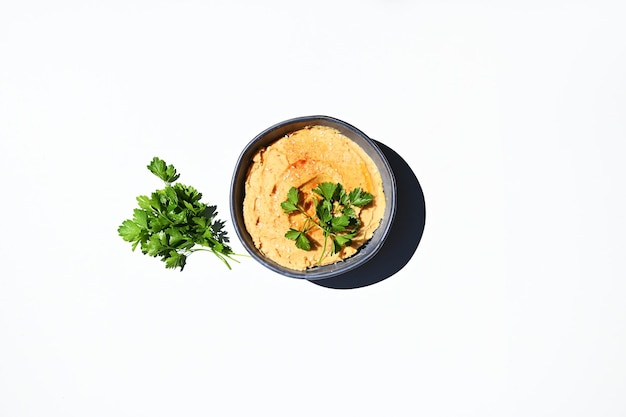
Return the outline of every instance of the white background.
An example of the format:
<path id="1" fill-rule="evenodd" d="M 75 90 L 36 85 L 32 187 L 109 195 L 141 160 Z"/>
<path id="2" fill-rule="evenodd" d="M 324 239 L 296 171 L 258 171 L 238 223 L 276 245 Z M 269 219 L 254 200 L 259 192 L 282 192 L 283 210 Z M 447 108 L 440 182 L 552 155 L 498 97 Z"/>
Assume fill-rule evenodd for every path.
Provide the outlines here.
<path id="1" fill-rule="evenodd" d="M 625 148 L 626 128 L 626 6 L 620 1 L 272 1 L 4 1 L 0 2 L 0 232 L 0 416 L 498 416 L 626 416 Z M 257 133 L 284 119 L 321 113 L 345 120 L 396 151 L 411 167 L 424 190 L 427 216 L 423 238 L 411 261 L 397 274 L 377 284 L 353 290 L 336 290 L 277 275 L 248 258 L 229 271 L 211 255 L 194 254 L 183 272 L 166 270 L 161 262 L 133 251 L 117 236 L 116 227 L 132 214 L 136 197 L 162 186 L 144 167 L 156 155 L 179 168 L 181 182 L 197 187 L 226 221 L 235 251 L 243 251 L 231 225 L 228 202 L 230 180 L 238 154 Z"/>

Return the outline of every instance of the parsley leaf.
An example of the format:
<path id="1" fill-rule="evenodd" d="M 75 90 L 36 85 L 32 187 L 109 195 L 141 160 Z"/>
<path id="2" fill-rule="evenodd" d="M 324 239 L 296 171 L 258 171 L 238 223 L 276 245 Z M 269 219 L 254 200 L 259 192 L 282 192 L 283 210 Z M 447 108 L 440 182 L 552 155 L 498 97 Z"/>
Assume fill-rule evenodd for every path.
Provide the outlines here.
<path id="1" fill-rule="evenodd" d="M 286 239 L 294 240 L 297 248 L 309 251 L 311 247 L 310 241 L 304 232 L 296 229 L 291 228 L 285 235 Z"/>
<path id="2" fill-rule="evenodd" d="M 327 201 L 331 201 L 339 184 L 329 182 L 325 182 L 318 185 L 313 191 L 318 194 L 322 197 Z"/>
<path id="3" fill-rule="evenodd" d="M 339 215 L 341 216 L 332 217 L 330 221 L 331 225 L 331 231 L 336 232 L 340 232 L 345 230 L 346 228 L 350 223 L 348 216 L 344 215 Z"/>
<path id="4" fill-rule="evenodd" d="M 373 197 L 370 193 L 365 192 L 360 188 L 356 188 L 349 193 L 349 199 L 352 205 L 360 207 L 367 205 L 373 201 Z"/>
<path id="5" fill-rule="evenodd" d="M 134 208 L 132 219 L 124 220 L 118 228 L 118 233 L 124 241 L 131 242 L 133 251 L 139 246 L 143 254 L 154 257 L 160 257 L 166 268 L 183 270 L 190 255 L 197 251 L 208 251 L 213 253 L 231 270 L 230 261 L 239 262 L 232 257 L 237 255 L 228 244 L 229 240 L 225 228 L 225 222 L 216 218 L 218 213 L 216 206 L 211 206 L 201 202 L 202 194 L 193 187 L 174 182 L 180 177 L 173 165 L 169 165 L 156 156 L 146 168 L 165 183 L 165 188 L 153 192 L 149 196 L 141 195 L 136 198 L 139 208 Z"/>
<path id="6" fill-rule="evenodd" d="M 151 172 L 167 183 L 171 183 L 177 180 L 180 175 L 176 171 L 173 165 L 167 165 L 164 161 L 157 157 L 154 157 L 153 159 L 147 167 Z"/>

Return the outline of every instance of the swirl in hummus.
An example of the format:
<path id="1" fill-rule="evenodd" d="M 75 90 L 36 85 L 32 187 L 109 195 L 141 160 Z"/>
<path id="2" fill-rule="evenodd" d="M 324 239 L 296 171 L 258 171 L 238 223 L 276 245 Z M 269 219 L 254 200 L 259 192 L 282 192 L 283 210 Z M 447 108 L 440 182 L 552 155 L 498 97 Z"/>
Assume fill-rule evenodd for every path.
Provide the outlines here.
<path id="1" fill-rule="evenodd" d="M 385 209 L 385 199 L 381 176 L 374 162 L 361 147 L 337 130 L 327 126 L 316 125 L 301 129 L 287 135 L 261 150 L 254 156 L 246 179 L 243 209 L 245 225 L 257 248 L 266 256 L 280 265 L 295 270 L 304 270 L 314 266 L 334 263 L 355 254 L 359 248 L 370 239 L 380 223 Z M 280 205 L 291 187 L 297 187 L 304 198 L 303 204 L 314 213 L 313 194 L 312 189 L 322 182 L 341 183 L 347 191 L 359 187 L 375 196 L 373 202 L 365 207 L 356 209 L 362 223 L 357 236 L 350 245 L 333 255 L 328 251 L 322 262 L 318 264 L 323 248 L 323 233 L 316 228 L 307 233 L 313 245 L 310 251 L 299 249 L 284 236 L 287 230 L 301 227 L 304 220 L 303 215 L 286 215 Z"/>

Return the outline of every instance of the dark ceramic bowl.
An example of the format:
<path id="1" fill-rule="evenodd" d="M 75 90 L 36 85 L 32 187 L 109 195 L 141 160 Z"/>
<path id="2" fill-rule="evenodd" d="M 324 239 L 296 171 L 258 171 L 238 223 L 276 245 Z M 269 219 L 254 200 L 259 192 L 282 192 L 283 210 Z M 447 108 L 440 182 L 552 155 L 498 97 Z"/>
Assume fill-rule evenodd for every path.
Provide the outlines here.
<path id="1" fill-rule="evenodd" d="M 237 162 L 231 184 L 230 209 L 235 231 L 245 248 L 254 259 L 271 270 L 288 277 L 310 280 L 319 280 L 337 276 L 362 266 L 376 255 L 390 232 L 396 209 L 396 184 L 392 170 L 387 160 L 375 142 L 355 127 L 343 121 L 327 116 L 307 116 L 287 120 L 270 127 L 259 134 L 244 148 Z M 243 203 L 245 195 L 245 183 L 249 167 L 255 154 L 262 149 L 288 134 L 314 124 L 331 127 L 336 129 L 360 146 L 373 160 L 381 174 L 386 201 L 386 207 L 381 223 L 371 239 L 357 251 L 354 255 L 334 264 L 313 267 L 304 271 L 293 270 L 280 265 L 268 258 L 255 247 L 254 243 L 245 226 L 243 212 Z"/>

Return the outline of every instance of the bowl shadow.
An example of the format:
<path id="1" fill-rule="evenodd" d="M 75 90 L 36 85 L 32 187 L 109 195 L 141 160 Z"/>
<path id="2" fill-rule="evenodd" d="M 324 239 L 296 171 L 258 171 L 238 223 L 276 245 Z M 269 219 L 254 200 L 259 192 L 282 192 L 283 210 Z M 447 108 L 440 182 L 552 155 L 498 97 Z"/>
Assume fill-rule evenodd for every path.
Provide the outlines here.
<path id="1" fill-rule="evenodd" d="M 374 141 L 386 157 L 392 169 L 396 180 L 397 194 L 397 205 L 395 218 L 388 236 L 377 254 L 365 264 L 353 270 L 341 275 L 329 278 L 309 281 L 314 284 L 333 289 L 352 289 L 365 287 L 382 281 L 392 276 L 401 270 L 409 261 L 416 251 L 422 237 L 425 225 L 425 202 L 423 192 L 418 179 L 404 159 L 389 147 L 377 141 Z"/>

